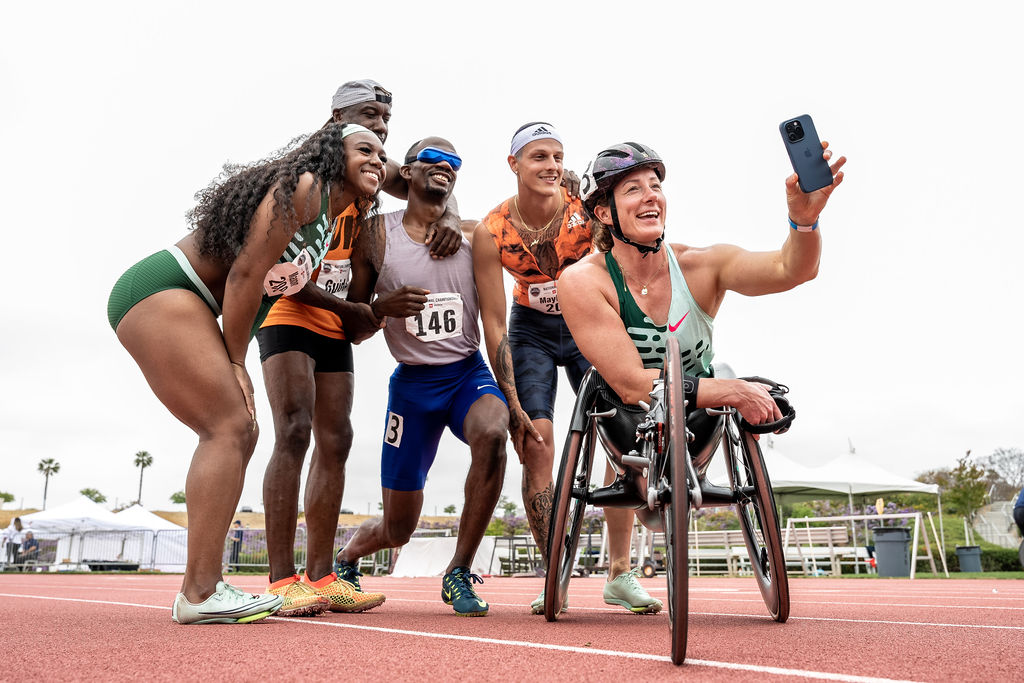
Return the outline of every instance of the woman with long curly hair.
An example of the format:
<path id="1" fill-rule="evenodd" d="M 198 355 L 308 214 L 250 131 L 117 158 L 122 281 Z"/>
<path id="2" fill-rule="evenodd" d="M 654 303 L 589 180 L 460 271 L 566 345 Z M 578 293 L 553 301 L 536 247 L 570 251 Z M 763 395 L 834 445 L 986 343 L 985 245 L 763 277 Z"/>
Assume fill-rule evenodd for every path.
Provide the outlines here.
<path id="1" fill-rule="evenodd" d="M 328 250 L 335 217 L 355 201 L 362 219 L 372 208 L 385 176 L 385 158 L 379 137 L 357 124 L 331 124 L 312 135 L 299 146 L 247 167 L 226 168 L 225 175 L 197 194 L 198 205 L 189 215 L 194 230 L 171 247 L 132 266 L 115 284 L 108 305 L 108 318 L 122 344 L 134 358 L 160 402 L 200 437 L 186 479 L 186 504 L 190 521 L 186 569 L 181 590 L 172 606 L 172 618 L 179 623 L 244 623 L 270 616 L 283 604 L 280 596 L 246 594 L 223 581 L 221 561 L 224 542 L 243 488 L 244 473 L 258 438 L 252 384 L 244 362 L 249 341 L 276 299 L 301 289 Z"/>

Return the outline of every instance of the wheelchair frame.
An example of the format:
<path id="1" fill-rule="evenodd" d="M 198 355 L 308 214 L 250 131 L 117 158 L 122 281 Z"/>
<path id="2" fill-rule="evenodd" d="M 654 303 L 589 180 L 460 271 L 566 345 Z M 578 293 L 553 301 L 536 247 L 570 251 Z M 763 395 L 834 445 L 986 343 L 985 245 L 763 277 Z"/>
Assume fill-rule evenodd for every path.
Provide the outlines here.
<path id="1" fill-rule="evenodd" d="M 660 523 L 665 530 L 668 604 L 672 635 L 671 660 L 678 665 L 685 660 L 688 613 L 688 533 L 691 508 L 731 506 L 737 511 L 747 548 L 750 565 L 771 617 L 782 623 L 789 617 L 790 599 L 780 529 L 769 478 L 757 440 L 732 408 L 707 410 L 725 423 L 698 473 L 688 446 L 694 435 L 685 427 L 685 406 L 678 340 L 668 337 L 663 379 L 656 382 L 646 414 L 635 430 L 640 450 L 622 455 L 614 482 L 605 486 L 591 485 L 599 421 L 615 415 L 615 408 L 602 412 L 596 411 L 599 377 L 592 368 L 584 379 L 577 396 L 555 486 L 547 552 L 548 566 L 545 582 L 545 615 L 548 621 L 556 621 L 575 566 L 579 537 L 586 506 L 633 508 L 648 528 Z M 726 487 L 711 484 L 702 473 L 719 447 L 724 454 L 730 485 Z M 781 396 L 786 388 L 756 377 L 775 386 Z M 778 422 L 765 427 L 781 427 Z"/>

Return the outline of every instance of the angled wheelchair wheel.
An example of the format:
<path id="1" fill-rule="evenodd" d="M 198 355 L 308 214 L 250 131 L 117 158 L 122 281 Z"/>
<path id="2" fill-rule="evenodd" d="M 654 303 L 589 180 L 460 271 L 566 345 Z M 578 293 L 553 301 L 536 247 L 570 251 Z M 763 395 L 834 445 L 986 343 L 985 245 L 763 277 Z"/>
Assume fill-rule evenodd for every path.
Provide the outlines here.
<path id="1" fill-rule="evenodd" d="M 752 435 L 740 429 L 731 415 L 724 440 L 727 453 L 729 478 L 734 489 L 740 492 L 740 500 L 736 507 L 748 552 L 751 568 L 767 608 L 773 619 L 785 623 L 790 613 L 790 601 L 787 572 L 779 524 L 769 477 L 759 445 Z"/>
<path id="2" fill-rule="evenodd" d="M 576 561 L 576 554 L 586 506 L 594 454 L 594 431 L 593 418 L 586 416 L 585 411 L 580 420 L 573 419 L 579 429 L 571 429 L 568 434 L 554 490 L 551 523 L 548 542 L 548 569 L 545 579 L 545 591 L 544 612 L 547 621 L 555 621 L 567 594 L 568 586 Z M 583 406 L 577 401 L 577 410 L 588 410 L 591 406 Z"/>
<path id="3" fill-rule="evenodd" d="M 661 513 L 666 535 L 666 570 L 668 589 L 668 603 L 672 638 L 671 659 L 674 664 L 682 664 L 686 655 L 688 620 L 688 534 L 690 503 L 687 484 L 685 412 L 683 402 L 683 380 L 677 339 L 670 337 L 667 345 L 665 371 L 665 424 L 662 443 L 664 462 L 663 476 L 670 486 L 671 496 L 662 502 Z"/>

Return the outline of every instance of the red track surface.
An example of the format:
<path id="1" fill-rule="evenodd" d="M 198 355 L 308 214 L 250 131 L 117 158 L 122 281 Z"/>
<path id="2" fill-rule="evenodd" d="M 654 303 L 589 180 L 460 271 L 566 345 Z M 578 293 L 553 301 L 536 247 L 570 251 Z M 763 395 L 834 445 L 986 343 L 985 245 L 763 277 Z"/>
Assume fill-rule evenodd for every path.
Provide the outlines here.
<path id="1" fill-rule="evenodd" d="M 365 614 L 334 614 L 302 619 L 275 618 L 250 625 L 179 626 L 171 621 L 170 608 L 181 576 L 0 574 L 0 619 L 4 657 L 0 680 L 395 680 L 647 680 L 675 677 L 706 681 L 822 679 L 826 680 L 1021 681 L 1024 675 L 1024 581 L 991 580 L 791 579 L 793 614 L 785 625 L 770 620 L 752 579 L 690 578 L 690 632 L 687 663 L 678 669 L 669 662 L 669 622 L 667 613 L 640 617 L 601 602 L 602 578 L 574 579 L 570 587 L 570 611 L 554 624 L 529 614 L 526 605 L 540 592 L 541 579 L 489 578 L 477 591 L 492 605 L 488 618 L 459 618 L 439 600 L 440 580 L 364 577 L 364 588 L 386 592 L 386 604 Z M 244 589 L 259 592 L 266 586 L 255 576 L 233 580 Z M 664 579 L 644 580 L 653 595 L 665 599 Z"/>

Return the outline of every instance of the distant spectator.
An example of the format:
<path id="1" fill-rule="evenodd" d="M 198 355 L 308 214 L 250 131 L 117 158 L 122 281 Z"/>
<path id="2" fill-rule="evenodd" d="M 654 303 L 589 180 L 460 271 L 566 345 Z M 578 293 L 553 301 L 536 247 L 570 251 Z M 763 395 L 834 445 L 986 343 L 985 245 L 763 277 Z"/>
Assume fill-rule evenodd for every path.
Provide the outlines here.
<path id="1" fill-rule="evenodd" d="M 25 531 L 24 538 L 21 544 L 20 552 L 18 555 L 18 562 L 23 564 L 29 561 L 34 561 L 38 559 L 39 549 L 39 542 L 34 536 L 32 531 Z"/>
<path id="2" fill-rule="evenodd" d="M 22 533 L 23 527 L 20 517 L 15 517 L 10 525 L 4 532 L 3 536 L 6 549 L 6 560 L 8 564 L 13 564 L 17 561 L 19 548 L 23 537 Z"/>
<path id="3" fill-rule="evenodd" d="M 233 571 L 237 572 L 239 570 L 240 552 L 244 533 L 241 521 L 236 519 L 230 533 L 231 546 L 229 564 L 229 571 Z"/>
<path id="4" fill-rule="evenodd" d="M 1022 489 L 1015 503 L 1013 510 L 1013 518 L 1019 530 L 1022 537 L 1024 537 L 1024 489 Z"/>

